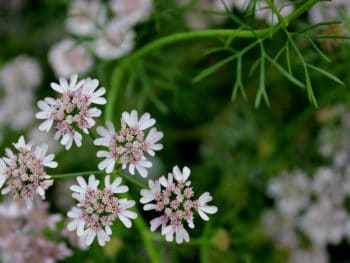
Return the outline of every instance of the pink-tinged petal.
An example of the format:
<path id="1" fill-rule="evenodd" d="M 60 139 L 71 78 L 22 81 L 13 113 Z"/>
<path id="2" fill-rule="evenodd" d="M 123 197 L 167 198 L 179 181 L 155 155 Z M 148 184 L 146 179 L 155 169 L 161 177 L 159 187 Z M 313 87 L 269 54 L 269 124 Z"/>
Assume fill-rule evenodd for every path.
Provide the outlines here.
<path id="1" fill-rule="evenodd" d="M 106 231 L 100 230 L 96 232 L 98 233 L 97 234 L 98 242 L 100 246 L 104 246 L 106 242 L 106 241 L 110 241 L 110 237 L 104 232 Z"/>
<path id="2" fill-rule="evenodd" d="M 132 221 L 127 217 L 122 214 L 119 214 L 119 218 L 122 223 L 123 223 L 125 227 L 130 228 L 131 228 L 132 224 Z"/>
<path id="3" fill-rule="evenodd" d="M 96 236 L 96 232 L 90 229 L 89 229 L 85 231 L 83 235 L 83 239 L 84 239 L 86 245 L 89 246 L 91 245 L 93 241 Z"/>

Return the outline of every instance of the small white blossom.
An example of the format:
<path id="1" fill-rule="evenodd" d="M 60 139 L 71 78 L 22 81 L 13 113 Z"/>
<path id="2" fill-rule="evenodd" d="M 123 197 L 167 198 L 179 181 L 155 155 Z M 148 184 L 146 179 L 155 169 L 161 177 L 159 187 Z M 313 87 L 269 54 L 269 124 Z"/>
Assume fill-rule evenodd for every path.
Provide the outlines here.
<path id="1" fill-rule="evenodd" d="M 152 163 L 146 159 L 145 152 L 146 152 L 153 156 L 155 151 L 162 149 L 162 144 L 156 143 L 163 137 L 163 133 L 158 131 L 153 127 L 145 138 L 145 130 L 149 128 L 155 124 L 155 120 L 151 118 L 149 113 L 144 113 L 139 120 L 138 115 L 136 110 L 132 110 L 130 114 L 127 112 L 122 112 L 121 127 L 120 131 L 116 132 L 112 122 L 106 122 L 107 128 L 101 127 L 97 127 L 97 133 L 103 137 L 95 139 L 94 144 L 104 146 L 109 148 L 108 151 L 98 151 L 96 156 L 105 158 L 98 166 L 99 170 L 104 170 L 108 173 L 112 172 L 116 162 L 120 163 L 122 165 L 122 169 L 126 169 L 128 167 L 129 172 L 134 175 L 136 169 L 142 177 L 147 177 L 148 173 L 147 168 L 151 167 Z"/>
<path id="2" fill-rule="evenodd" d="M 98 80 L 89 78 L 78 81 L 77 75 L 72 75 L 69 82 L 64 78 L 60 78 L 60 83 L 51 83 L 52 89 L 61 94 L 61 98 L 55 99 L 48 97 L 43 100 L 38 102 L 38 106 L 41 111 L 36 114 L 36 118 L 46 120 L 39 126 L 39 130 L 48 132 L 54 123 L 55 125 L 56 132 L 54 136 L 55 140 L 60 140 L 61 144 L 64 145 L 66 150 L 70 149 L 74 141 L 77 146 L 80 147 L 82 143 L 82 136 L 79 131 L 81 130 L 88 135 L 89 129 L 95 125 L 95 118 L 101 116 L 101 111 L 96 108 L 90 108 L 91 104 L 105 104 L 106 100 L 102 97 L 105 93 L 105 87 L 98 88 L 99 83 Z"/>
<path id="3" fill-rule="evenodd" d="M 135 33 L 129 27 L 125 22 L 115 19 L 108 23 L 105 28 L 104 32 L 92 43 L 91 47 L 97 56 L 102 59 L 115 59 L 123 56 L 129 53 L 134 47 L 134 43 Z"/>
<path id="4" fill-rule="evenodd" d="M 130 0 L 126 1 L 122 0 L 110 0 L 110 5 L 111 9 L 117 16 L 119 20 L 122 20 L 128 24 L 132 26 L 133 25 L 144 21 L 149 17 L 153 10 L 153 1 L 151 0 Z"/>
<path id="5" fill-rule="evenodd" d="M 167 178 L 163 176 L 156 181 L 150 180 L 149 183 L 149 189 L 142 189 L 140 202 L 144 204 L 143 209 L 147 211 L 150 210 L 154 210 L 160 214 L 160 216 L 155 218 L 150 221 L 150 228 L 152 232 L 159 228 L 161 225 L 161 234 L 164 235 L 166 240 L 170 242 L 174 240 L 174 234 L 176 242 L 180 244 L 184 241 L 189 242 L 190 238 L 188 233 L 184 226 L 185 222 L 190 228 L 194 228 L 193 213 L 196 211 L 203 220 L 209 220 L 207 214 L 215 214 L 218 210 L 216 206 L 213 206 L 206 204 L 212 200 L 211 195 L 207 192 L 201 195 L 198 200 L 193 200 L 194 193 L 191 186 L 191 183 L 188 179 L 190 175 L 190 170 L 188 167 L 184 167 L 181 172 L 178 166 L 175 166 L 172 173 L 169 173 Z"/>
<path id="6" fill-rule="evenodd" d="M 275 199 L 278 209 L 282 214 L 291 215 L 295 215 L 309 203 L 310 189 L 310 182 L 307 176 L 300 170 L 296 170 L 290 173 L 284 172 L 279 176 L 271 179 L 269 183 L 268 190 L 268 194 Z"/>
<path id="7" fill-rule="evenodd" d="M 328 21 L 341 20 L 343 20 L 347 17 L 345 16 L 350 14 L 350 2 L 347 0 L 332 0 L 331 2 L 325 1 L 321 1 L 314 5 L 308 12 L 311 23 L 315 24 Z"/>
<path id="8" fill-rule="evenodd" d="M 118 218 L 123 223 L 125 227 L 129 228 L 133 225 L 131 219 L 136 219 L 137 213 L 127 210 L 135 205 L 135 200 L 120 199 L 116 194 L 120 193 L 124 193 L 128 191 L 128 187 L 121 185 L 121 178 L 116 178 L 111 184 L 109 174 L 105 178 L 105 187 L 102 191 L 98 188 L 99 182 L 94 175 L 90 175 L 87 183 L 82 176 L 77 177 L 78 185 L 71 186 L 71 190 L 73 191 L 73 196 L 78 202 L 77 207 L 73 207 L 68 213 L 68 217 L 72 219 L 66 228 L 70 231 L 76 230 L 78 236 L 87 246 L 91 245 L 97 235 L 99 245 L 104 246 L 107 241 L 111 241 L 109 236 L 113 233 L 111 227 L 114 221 Z"/>
<path id="9" fill-rule="evenodd" d="M 317 170 L 312 183 L 312 189 L 317 196 L 319 200 L 325 202 L 329 202 L 333 204 L 338 205 L 343 203 L 345 197 L 345 193 L 342 188 L 343 183 L 343 179 L 341 175 L 335 171 L 330 168 L 322 167 Z"/>
<path id="10" fill-rule="evenodd" d="M 18 94 L 20 91 L 37 89 L 42 79 L 42 74 L 40 66 L 36 60 L 26 55 L 22 55 L 15 58 L 4 65 L 0 71 L 0 85 L 5 89 L 7 93 Z"/>
<path id="11" fill-rule="evenodd" d="M 54 154 L 46 155 L 48 147 L 46 144 L 34 147 L 30 144 L 26 144 L 23 136 L 21 136 L 18 141 L 19 142 L 13 144 L 18 153 L 13 153 L 11 149 L 7 148 L 6 151 L 6 156 L 0 159 L 0 187 L 1 189 L 6 182 L 6 187 L 2 189 L 1 193 L 6 194 L 12 191 L 14 195 L 24 199 L 28 198 L 32 199 L 35 193 L 42 197 L 41 198 L 45 199 L 45 191 L 54 183 L 50 176 L 46 174 L 44 167 L 55 168 L 57 167 L 57 162 L 53 161 L 54 157 Z"/>
<path id="12" fill-rule="evenodd" d="M 320 246 L 324 246 L 328 243 L 336 245 L 340 243 L 345 233 L 345 223 L 347 219 L 347 215 L 345 211 L 339 208 L 334 207 L 330 203 L 326 202 L 315 204 L 310 207 L 309 208 L 302 217 L 300 223 L 301 228 L 314 243 Z"/>
<path id="13" fill-rule="evenodd" d="M 106 7 L 100 1 L 96 0 L 73 0 L 71 5 L 68 11 L 68 18 L 66 21 L 66 27 L 68 31 L 76 35 L 81 36 L 95 36 L 99 31 L 99 27 L 103 26 L 106 20 Z"/>
<path id="14" fill-rule="evenodd" d="M 52 47 L 49 52 L 48 57 L 50 63 L 57 76 L 68 77 L 76 73 L 81 74 L 85 73 L 90 70 L 93 65 L 93 59 L 90 53 L 86 50 L 84 46 L 77 44 L 72 38 L 68 38 L 59 42 Z"/>

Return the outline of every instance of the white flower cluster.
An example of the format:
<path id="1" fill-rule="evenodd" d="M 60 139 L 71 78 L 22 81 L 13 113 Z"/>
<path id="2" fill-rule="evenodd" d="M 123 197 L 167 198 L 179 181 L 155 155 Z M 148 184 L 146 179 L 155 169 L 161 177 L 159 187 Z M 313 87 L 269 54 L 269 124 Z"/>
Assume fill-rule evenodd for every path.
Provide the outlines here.
<path id="1" fill-rule="evenodd" d="M 56 227 L 57 223 L 63 219 L 60 214 L 49 214 L 49 207 L 48 203 L 37 200 L 7 200 L 0 204 L 0 262 L 5 263 L 50 262 L 56 262 L 72 255 L 72 251 L 68 249 L 64 242 L 58 242 L 50 238 L 48 234 L 58 234 Z"/>
<path id="2" fill-rule="evenodd" d="M 20 55 L 2 66 L 0 70 L 0 94 L 1 98 L 0 105 L 0 127 L 8 126 L 13 130 L 17 131 L 26 128 L 32 124 L 35 109 L 33 107 L 35 98 L 34 91 L 40 85 L 42 77 L 41 68 L 36 60 L 26 55 Z"/>
<path id="3" fill-rule="evenodd" d="M 156 121 L 147 113 L 143 114 L 139 120 L 136 110 L 132 110 L 130 114 L 127 112 L 123 112 L 121 120 L 121 127 L 120 131 L 116 132 L 112 122 L 106 122 L 108 129 L 101 126 L 97 128 L 97 133 L 102 137 L 95 140 L 93 144 L 108 147 L 108 151 L 101 151 L 97 152 L 97 156 L 106 158 L 101 163 L 100 161 L 98 168 L 109 173 L 113 171 L 116 162 L 122 165 L 122 169 L 126 169 L 127 165 L 130 173 L 134 175 L 136 169 L 142 177 L 147 177 L 148 173 L 146 169 L 151 167 L 152 163 L 148 161 L 144 153 L 147 152 L 149 155 L 154 156 L 155 152 L 163 148 L 162 144 L 156 143 L 163 137 L 163 133 L 156 130 L 156 128 L 152 128 L 145 136 L 145 130 L 154 125 Z"/>
<path id="4" fill-rule="evenodd" d="M 309 10 L 308 15 L 310 22 L 315 24 L 328 21 L 333 21 L 337 20 L 345 23 L 350 14 L 350 2 L 347 0 L 333 0 L 331 1 L 320 1 Z"/>
<path id="5" fill-rule="evenodd" d="M 194 192 L 191 186 L 191 181 L 188 180 L 190 175 L 190 170 L 188 167 L 184 167 L 181 172 L 178 166 L 174 166 L 172 173 L 168 173 L 168 177 L 162 176 L 157 181 L 149 180 L 149 189 L 145 189 L 141 190 L 142 197 L 139 201 L 144 204 L 143 209 L 147 211 L 152 209 L 160 215 L 150 221 L 152 233 L 161 226 L 161 234 L 164 235 L 167 241 L 173 241 L 175 235 L 176 242 L 180 244 L 184 241 L 189 242 L 190 238 L 188 233 L 184 227 L 185 222 L 190 228 L 194 228 L 194 212 L 197 212 L 202 219 L 207 221 L 210 218 L 206 214 L 215 214 L 218 210 L 216 206 L 210 206 L 206 204 L 212 200 L 210 193 L 206 192 L 201 195 L 197 200 L 193 200 Z"/>
<path id="6" fill-rule="evenodd" d="M 318 116 L 319 122 L 323 125 L 319 133 L 318 141 L 320 154 L 324 157 L 332 159 L 332 166 L 339 170 L 346 169 L 347 165 L 350 161 L 350 137 L 348 132 L 350 128 L 350 111 L 347 110 L 345 106 L 341 105 L 337 105 L 332 107 L 323 109 L 319 111 Z"/>
<path id="7" fill-rule="evenodd" d="M 73 0 L 69 6 L 68 15 L 65 24 L 68 32 L 77 38 L 68 38 L 64 39 L 52 47 L 49 53 L 49 61 L 58 76 L 67 77 L 75 73 L 82 74 L 88 72 L 91 68 L 93 64 L 93 54 L 99 58 L 106 60 L 119 58 L 130 52 L 134 46 L 135 33 L 133 30 L 133 26 L 148 19 L 153 9 L 153 4 L 152 0 L 111 0 L 107 3 L 103 3 L 99 0 Z"/>
<path id="8" fill-rule="evenodd" d="M 6 184 L 6 187 L 1 191 L 2 195 L 11 192 L 16 196 L 22 199 L 33 199 L 36 194 L 45 199 L 45 192 L 53 183 L 53 181 L 49 175 L 47 175 L 44 169 L 45 167 L 56 168 L 58 164 L 54 160 L 54 154 L 46 155 L 48 147 L 46 144 L 34 147 L 30 144 L 26 143 L 22 135 L 17 142 L 13 144 L 17 152 L 14 153 L 11 149 L 7 148 L 5 157 L 0 158 L 0 189 Z"/>
<path id="9" fill-rule="evenodd" d="M 350 196 L 350 175 L 348 171 L 343 174 L 336 170 L 330 167 L 322 167 L 317 170 L 311 179 L 299 169 L 289 173 L 285 172 L 279 176 L 271 179 L 268 188 L 268 195 L 274 199 L 276 205 L 276 209 L 267 211 L 263 216 L 263 223 L 268 234 L 276 243 L 280 247 L 289 251 L 290 255 L 289 263 L 302 263 L 311 262 L 324 263 L 329 262 L 327 251 L 327 245 L 337 245 L 345 238 L 350 238 L 350 212 L 346 208 L 346 202 Z M 309 242 L 309 247 L 303 247 L 305 236 Z M 300 234 L 302 232 L 303 239 Z"/>
<path id="10" fill-rule="evenodd" d="M 70 149 L 74 141 L 79 148 L 82 144 L 82 134 L 78 131 L 82 131 L 86 134 L 89 134 L 89 129 L 95 125 L 95 118 L 101 116 L 101 110 L 94 107 L 90 108 L 91 104 L 95 104 L 102 105 L 106 103 L 106 99 L 102 97 L 105 93 L 105 88 L 102 87 L 98 88 L 100 82 L 96 79 L 92 79 L 88 78 L 78 81 L 78 75 L 71 75 L 69 83 L 65 78 L 60 78 L 59 84 L 55 83 L 51 83 L 51 88 L 62 95 L 60 98 L 54 99 L 50 97 L 47 97 L 43 100 L 38 102 L 38 106 L 41 111 L 36 114 L 36 118 L 46 120 L 39 126 L 39 130 L 48 132 L 54 124 L 55 126 L 56 132 L 54 136 L 55 140 L 60 140 L 61 144 L 65 146 L 66 150 Z"/>

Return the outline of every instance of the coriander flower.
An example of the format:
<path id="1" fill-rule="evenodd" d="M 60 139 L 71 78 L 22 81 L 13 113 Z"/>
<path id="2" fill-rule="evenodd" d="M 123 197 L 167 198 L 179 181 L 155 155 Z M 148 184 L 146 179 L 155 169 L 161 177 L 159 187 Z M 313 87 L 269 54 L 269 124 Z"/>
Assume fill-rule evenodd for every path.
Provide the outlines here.
<path id="1" fill-rule="evenodd" d="M 211 206 L 206 204 L 212 200 L 212 196 L 207 192 L 203 193 L 197 200 L 193 200 L 194 192 L 188 179 L 190 175 L 190 170 L 188 167 L 184 167 L 181 171 L 177 165 L 173 169 L 173 173 L 169 173 L 167 178 L 163 176 L 156 181 L 150 180 L 149 183 L 149 189 L 145 189 L 141 190 L 142 197 L 139 201 L 144 204 L 143 209 L 146 210 L 154 210 L 160 213 L 160 216 L 155 218 L 150 221 L 150 228 L 152 232 L 159 228 L 161 225 L 161 234 L 165 236 L 166 240 L 170 242 L 174 239 L 174 234 L 177 243 L 182 243 L 184 240 L 189 243 L 189 235 L 184 226 L 185 222 L 190 228 L 194 228 L 194 212 L 197 212 L 202 219 L 207 221 L 210 218 L 206 214 L 215 214 L 218 209 L 216 206 Z"/>
<path id="2" fill-rule="evenodd" d="M 74 0 L 69 8 L 68 13 L 68 18 L 66 21 L 66 27 L 69 32 L 79 36 L 92 36 L 96 35 L 99 30 L 99 26 L 101 26 L 105 23 L 106 19 L 106 9 L 105 5 L 101 4 L 101 2 L 96 0 Z"/>
<path id="3" fill-rule="evenodd" d="M 125 21 L 128 24 L 132 26 L 132 25 L 145 21 L 150 15 L 153 10 L 153 4 L 152 0 L 127 0 L 129 1 L 121 0 L 111 0 L 110 2 L 110 6 L 113 12 L 117 15 L 118 19 Z"/>
<path id="4" fill-rule="evenodd" d="M 134 46 L 134 42 L 135 34 L 126 22 L 124 22 L 118 19 L 114 19 L 106 25 L 104 32 L 92 44 L 91 48 L 99 58 L 104 59 L 115 59 L 123 56 L 127 54 L 132 50 Z"/>
<path id="5" fill-rule="evenodd" d="M 136 219 L 137 213 L 127 210 L 135 205 L 135 201 L 131 200 L 118 198 L 119 197 L 115 194 L 128 192 L 128 187 L 120 184 L 122 179 L 118 177 L 110 184 L 110 177 L 108 174 L 105 178 L 105 187 L 102 191 L 98 188 L 99 182 L 94 175 L 90 175 L 87 183 L 83 177 L 77 177 L 78 185 L 70 186 L 73 193 L 72 195 L 78 202 L 77 206 L 72 208 L 68 213 L 68 215 L 72 220 L 67 226 L 68 231 L 72 231 L 76 230 L 78 236 L 87 246 L 91 245 L 97 235 L 99 245 L 104 246 L 106 241 L 110 241 L 110 236 L 112 232 L 111 226 L 117 218 L 129 229 L 132 225 L 131 219 Z"/>
<path id="6" fill-rule="evenodd" d="M 85 134 L 89 134 L 88 129 L 95 125 L 95 118 L 101 116 L 101 111 L 96 108 L 90 108 L 90 104 L 97 104 L 102 105 L 106 103 L 106 99 L 102 97 L 105 93 L 105 87 L 98 88 L 99 82 L 97 79 L 91 79 L 89 78 L 78 81 L 78 75 L 71 75 L 69 83 L 65 78 L 60 78 L 60 83 L 51 83 L 52 89 L 61 94 L 61 97 L 55 99 L 48 97 L 38 102 L 38 105 L 41 111 L 36 114 L 36 118 L 46 120 L 39 126 L 39 130 L 48 132 L 55 123 L 56 132 L 54 136 L 55 140 L 60 140 L 61 144 L 64 145 L 66 150 L 70 149 L 74 140 L 76 146 L 80 147 L 82 143 L 82 136 L 79 131 L 82 130 Z"/>
<path id="7" fill-rule="evenodd" d="M 111 122 L 106 122 L 107 128 L 101 127 L 97 127 L 97 133 L 102 137 L 95 140 L 93 144 L 108 147 L 108 151 L 98 151 L 96 156 L 105 158 L 105 160 L 101 161 L 98 166 L 99 170 L 104 170 L 108 173 L 112 172 L 116 162 L 120 163 L 122 165 L 122 169 L 126 169 L 128 167 L 129 172 L 134 175 L 136 169 L 142 177 L 147 177 L 148 173 L 147 168 L 151 167 L 152 163 L 146 159 L 145 152 L 152 156 L 154 155 L 154 151 L 161 150 L 163 146 L 157 142 L 163 137 L 163 133 L 156 130 L 156 128 L 152 128 L 146 136 L 145 130 L 154 125 L 156 121 L 152 118 L 151 118 L 149 113 L 144 113 L 139 120 L 137 110 L 132 110 L 130 114 L 127 112 L 122 112 L 121 124 L 121 128 L 117 133 Z"/>
<path id="8" fill-rule="evenodd" d="M 93 59 L 91 55 L 85 48 L 83 45 L 80 45 L 70 38 L 68 38 L 59 42 L 52 47 L 49 52 L 48 57 L 50 63 L 57 76 L 68 77 L 73 74 L 77 73 L 81 74 L 85 73 L 90 70 L 93 65 Z"/>
<path id="9" fill-rule="evenodd" d="M 6 156 L 0 159 L 0 187 L 1 189 L 6 182 L 6 187 L 2 189 L 1 193 L 6 194 L 12 191 L 14 194 L 22 199 L 33 199 L 34 195 L 37 194 L 43 199 L 45 198 L 45 191 L 54 183 L 50 176 L 46 174 L 44 167 L 57 168 L 57 162 L 53 161 L 54 157 L 54 154 L 46 155 L 48 147 L 46 144 L 34 147 L 30 144 L 26 144 L 23 136 L 21 136 L 18 141 L 19 142 L 13 144 L 18 153 L 14 153 L 11 149 L 7 148 L 6 151 Z"/>

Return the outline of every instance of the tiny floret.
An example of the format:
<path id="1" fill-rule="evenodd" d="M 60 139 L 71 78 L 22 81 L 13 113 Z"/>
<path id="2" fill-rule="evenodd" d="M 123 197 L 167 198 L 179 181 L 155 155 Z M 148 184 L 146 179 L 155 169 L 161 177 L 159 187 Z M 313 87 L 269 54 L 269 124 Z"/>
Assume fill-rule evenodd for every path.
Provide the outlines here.
<path id="1" fill-rule="evenodd" d="M 108 173 L 112 172 L 116 162 L 120 163 L 122 165 L 122 169 L 126 169 L 128 167 L 129 172 L 134 175 L 136 169 L 142 177 L 147 177 L 148 173 L 147 168 L 151 168 L 152 162 L 148 161 L 145 155 L 146 152 L 152 156 L 156 153 L 154 152 L 160 150 L 164 147 L 158 141 L 163 137 L 163 133 L 158 131 L 153 126 L 146 136 L 145 131 L 156 123 L 155 119 L 151 118 L 150 113 L 144 113 L 139 120 L 137 110 L 132 110 L 131 113 L 126 112 L 122 112 L 121 129 L 116 133 L 114 126 L 111 122 L 106 122 L 107 128 L 101 127 L 97 127 L 97 133 L 102 137 L 95 140 L 93 144 L 108 147 L 108 151 L 97 151 L 97 157 L 104 157 L 105 159 L 99 163 L 98 167 L 100 170 L 104 170 Z"/>
<path id="2" fill-rule="evenodd" d="M 39 126 L 39 130 L 48 132 L 54 124 L 56 131 L 54 136 L 55 140 L 60 140 L 61 144 L 64 145 L 66 150 L 70 149 L 74 141 L 79 148 L 82 144 L 82 134 L 78 131 L 82 130 L 85 134 L 89 134 L 89 129 L 95 125 L 95 118 L 101 116 L 101 110 L 95 107 L 91 108 L 91 104 L 97 104 L 102 105 L 106 103 L 106 99 L 102 96 L 105 94 L 105 87 L 98 88 L 99 82 L 97 79 L 92 79 L 88 78 L 78 81 L 78 75 L 72 75 L 69 82 L 61 77 L 59 83 L 51 83 L 51 88 L 62 95 L 59 98 L 55 99 L 48 97 L 38 102 L 38 106 L 41 111 L 36 114 L 36 118 L 46 120 Z"/>
<path id="3" fill-rule="evenodd" d="M 0 188 L 3 188 L 1 192 L 2 194 L 6 194 L 10 192 L 13 192 L 15 196 L 24 199 L 33 199 L 34 195 L 39 195 L 43 200 L 45 197 L 45 191 L 54 183 L 50 176 L 46 174 L 44 167 L 56 168 L 58 163 L 54 161 L 54 154 L 46 155 L 48 147 L 46 144 L 34 147 L 30 144 L 27 144 L 23 136 L 21 136 L 18 141 L 19 142 L 13 144 L 17 152 L 14 153 L 11 149 L 7 148 L 6 151 L 6 156 L 0 159 Z M 6 184 L 5 188 L 2 187 Z"/>
<path id="4" fill-rule="evenodd" d="M 111 184 L 109 175 L 106 176 L 104 181 L 105 187 L 101 190 L 98 188 L 99 182 L 94 175 L 90 175 L 87 183 L 83 177 L 77 177 L 78 185 L 70 186 L 73 193 L 72 195 L 78 202 L 77 206 L 72 208 L 68 213 L 68 217 L 72 219 L 67 226 L 68 231 L 72 231 L 76 230 L 78 236 L 82 242 L 88 246 L 90 246 L 97 235 L 98 242 L 100 246 L 104 246 L 107 241 L 110 241 L 110 236 L 112 232 L 111 226 L 118 217 L 125 227 L 129 228 L 133 225 L 131 219 L 136 219 L 137 213 L 127 210 L 135 205 L 135 201 L 122 198 L 118 198 L 117 194 L 128 192 L 128 187 L 121 185 L 121 178 L 117 177 Z"/>
<path id="5" fill-rule="evenodd" d="M 146 210 L 154 210 L 160 214 L 160 216 L 155 218 L 150 221 L 150 228 L 152 232 L 159 228 L 161 225 L 161 234 L 164 235 L 166 240 L 170 242 L 173 241 L 175 235 L 176 242 L 180 244 L 184 241 L 189 242 L 190 238 L 188 233 L 184 226 L 185 222 L 190 228 L 194 228 L 194 212 L 197 212 L 202 219 L 207 221 L 209 218 L 207 214 L 215 214 L 218 209 L 216 206 L 211 206 L 206 203 L 212 201 L 212 196 L 207 192 L 203 193 L 197 200 L 194 200 L 194 192 L 188 179 L 190 175 L 190 170 L 188 167 L 184 167 L 181 172 L 178 166 L 175 166 L 172 173 L 168 173 L 168 177 L 163 176 L 156 181 L 150 180 L 149 183 L 149 189 L 145 189 L 141 190 L 141 197 L 140 202 L 144 204 L 143 209 Z"/>

